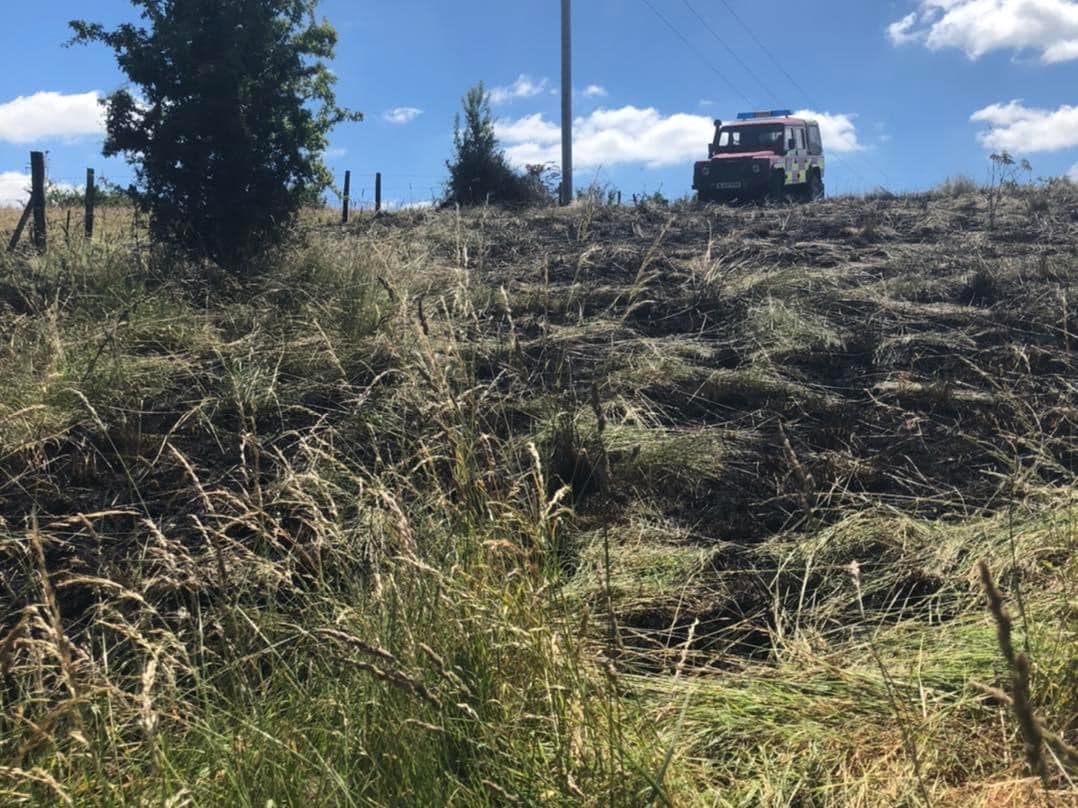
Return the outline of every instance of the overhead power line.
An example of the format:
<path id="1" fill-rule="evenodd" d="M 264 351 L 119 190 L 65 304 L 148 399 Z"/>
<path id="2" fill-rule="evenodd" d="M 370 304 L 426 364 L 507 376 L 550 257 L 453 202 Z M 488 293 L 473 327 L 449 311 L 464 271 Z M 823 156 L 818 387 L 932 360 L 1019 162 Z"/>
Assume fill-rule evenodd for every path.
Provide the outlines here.
<path id="1" fill-rule="evenodd" d="M 744 21 L 729 4 L 726 0 L 720 0 L 720 2 L 749 35 L 757 46 L 764 52 L 786 78 L 811 104 L 812 102 L 808 92 L 804 90 L 792 75 L 790 75 L 766 45 Z"/>
<path id="2" fill-rule="evenodd" d="M 693 51 L 698 58 L 721 79 L 726 86 L 748 104 L 753 107 L 754 102 L 750 99 L 720 70 L 666 17 L 648 0 L 641 0 L 689 49 Z"/>
<path id="3" fill-rule="evenodd" d="M 718 0 L 721 4 L 746 32 L 756 45 L 770 60 L 794 88 L 798 90 L 811 108 L 821 111 L 811 95 L 785 68 L 780 61 L 742 17 L 737 13 L 727 0 Z M 851 157 L 860 159 L 865 168 L 883 178 L 885 182 L 889 182 L 889 176 L 872 161 L 860 152 L 854 151 L 849 153 Z M 846 165 L 853 170 L 861 180 L 867 184 L 867 180 L 851 162 L 847 161 Z"/>
<path id="4" fill-rule="evenodd" d="M 728 88 L 752 108 L 756 104 L 736 85 L 680 30 L 648 0 L 641 0 L 663 23 L 680 40 L 713 72 L 717 75 Z M 787 71 L 775 55 L 731 6 L 726 0 L 718 0 L 748 34 L 757 47 L 770 59 L 782 74 L 802 96 L 811 108 L 817 107 L 808 91 Z M 766 93 L 777 100 L 779 96 L 746 64 L 688 0 L 682 0 L 686 6 L 708 31 L 752 78 L 763 88 Z M 868 186 L 870 182 L 852 160 L 860 160 L 864 168 L 889 182 L 889 176 L 859 151 L 851 151 L 836 159 L 854 173 L 861 182 Z"/>
<path id="5" fill-rule="evenodd" d="M 719 43 L 726 51 L 764 91 L 768 95 L 774 100 L 780 103 L 782 102 L 777 95 L 751 68 L 745 61 L 740 58 L 737 54 L 709 23 L 688 0 L 683 0 L 684 4 L 703 26 Z"/>

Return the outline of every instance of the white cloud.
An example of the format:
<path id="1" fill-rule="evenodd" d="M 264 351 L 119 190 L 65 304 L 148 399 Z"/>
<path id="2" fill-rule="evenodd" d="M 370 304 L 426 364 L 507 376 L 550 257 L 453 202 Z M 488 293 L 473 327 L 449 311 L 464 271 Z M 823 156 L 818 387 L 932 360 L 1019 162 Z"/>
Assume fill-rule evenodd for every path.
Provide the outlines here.
<path id="1" fill-rule="evenodd" d="M 901 45 L 918 40 L 920 35 L 912 32 L 920 18 L 917 12 L 912 12 L 902 19 L 893 23 L 888 26 L 888 35 L 894 45 Z"/>
<path id="2" fill-rule="evenodd" d="M 604 87 L 595 84 L 591 84 L 584 89 L 582 93 L 583 96 L 589 98 L 599 98 L 608 96 L 608 92 Z"/>
<path id="3" fill-rule="evenodd" d="M 410 123 L 422 114 L 423 110 L 413 107 L 396 107 L 384 113 L 383 118 L 388 122 L 393 124 L 402 125 Z"/>
<path id="4" fill-rule="evenodd" d="M 489 90 L 490 99 L 493 104 L 503 104 L 515 99 L 533 97 L 543 93 L 549 88 L 549 80 L 545 78 L 537 80 L 526 74 L 521 74 L 512 85 L 505 87 L 496 87 Z"/>
<path id="5" fill-rule="evenodd" d="M 652 167 L 676 164 L 705 153 L 706 145 L 711 136 L 712 123 L 709 118 L 678 113 L 664 118 L 656 109 L 627 106 L 619 109 L 601 109 L 574 121 L 574 162 L 582 168 L 640 162 Z M 544 120 L 540 113 L 508 123 L 495 125 L 498 137 L 506 145 L 506 155 L 515 165 L 560 162 L 560 125 Z"/>
<path id="6" fill-rule="evenodd" d="M 331 159 L 338 159 L 347 156 L 348 150 L 342 147 L 335 147 L 326 149 L 325 156 Z"/>
<path id="7" fill-rule="evenodd" d="M 1027 108 L 1018 100 L 1013 100 L 1005 104 L 995 103 L 971 114 L 971 121 L 989 124 L 990 128 L 978 134 L 979 141 L 986 149 L 1005 150 L 1019 154 L 1026 153 L 1055 151 L 1078 146 L 1078 106 L 1064 105 L 1055 110 Z"/>
<path id="8" fill-rule="evenodd" d="M 39 92 L 29 96 L 21 96 L 0 105 L 0 140 L 18 144 L 25 144 L 46 139 L 71 139 L 83 136 L 103 135 L 105 126 L 105 114 L 97 92 L 67 95 L 54 92 Z"/>
<path id="9" fill-rule="evenodd" d="M 896 45 L 920 42 L 930 49 L 957 48 L 963 50 L 971 60 L 998 49 L 1039 51 L 1043 62 L 1052 63 L 1078 59 L 1078 0 L 921 0 L 917 11 L 890 25 L 887 30 L 892 43 Z"/>
<path id="10" fill-rule="evenodd" d="M 1068 173 L 1068 177 L 1074 182 L 1078 183 L 1078 163 L 1075 163 L 1070 169 Z"/>
<path id="11" fill-rule="evenodd" d="M 971 120 L 987 122 L 995 126 L 1007 126 L 1028 118 L 1032 115 L 1043 115 L 1045 111 L 1029 109 L 1022 106 L 1021 100 L 1013 100 L 1005 104 L 996 103 L 977 111 L 971 115 Z"/>
<path id="12" fill-rule="evenodd" d="M 31 182 L 30 176 L 19 172 L 9 171 L 0 173 L 0 208 L 7 207 L 20 207 L 25 205 L 29 198 Z M 49 181 L 46 188 L 72 192 L 82 192 L 85 186 L 66 183 Z"/>
<path id="13" fill-rule="evenodd" d="M 713 136 L 713 121 L 711 117 L 681 113 L 664 116 L 655 109 L 627 106 L 617 109 L 601 109 L 574 121 L 574 161 L 581 169 L 625 163 L 642 163 L 649 167 L 673 165 L 706 156 L 706 145 Z M 537 113 L 513 121 L 496 123 L 496 132 L 510 160 L 516 165 L 560 162 L 560 126 Z M 806 112 L 797 114 L 819 120 L 826 149 L 831 152 L 848 152 L 862 149 L 851 115 Z"/>
<path id="14" fill-rule="evenodd" d="M 794 113 L 795 117 L 816 120 L 819 124 L 825 152 L 845 153 L 863 150 L 864 146 L 859 142 L 853 114 L 834 114 L 827 112 L 818 112 L 810 110 L 801 110 Z"/>
<path id="15" fill-rule="evenodd" d="M 19 172 L 12 172 L 0 172 L 0 207 L 8 207 L 25 204 L 29 196 L 30 177 Z"/>
<path id="16" fill-rule="evenodd" d="M 495 125 L 496 133 L 499 140 L 504 143 L 517 144 L 532 142 L 543 144 L 560 142 L 561 132 L 560 125 L 545 120 L 541 113 L 537 113 L 509 122 L 497 121 Z"/>

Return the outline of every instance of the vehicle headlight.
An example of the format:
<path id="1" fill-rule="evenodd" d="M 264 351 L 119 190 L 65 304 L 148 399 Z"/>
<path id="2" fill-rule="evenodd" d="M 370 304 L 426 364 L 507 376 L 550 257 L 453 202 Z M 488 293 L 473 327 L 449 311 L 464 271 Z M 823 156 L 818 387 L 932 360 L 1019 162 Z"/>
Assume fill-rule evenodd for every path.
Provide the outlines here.
<path id="1" fill-rule="evenodd" d="M 752 172 L 755 174 L 759 174 L 761 170 L 759 163 L 754 163 L 752 167 Z"/>
<path id="2" fill-rule="evenodd" d="M 710 168 L 706 166 L 701 168 L 701 174 L 704 176 L 708 176 L 710 172 Z"/>

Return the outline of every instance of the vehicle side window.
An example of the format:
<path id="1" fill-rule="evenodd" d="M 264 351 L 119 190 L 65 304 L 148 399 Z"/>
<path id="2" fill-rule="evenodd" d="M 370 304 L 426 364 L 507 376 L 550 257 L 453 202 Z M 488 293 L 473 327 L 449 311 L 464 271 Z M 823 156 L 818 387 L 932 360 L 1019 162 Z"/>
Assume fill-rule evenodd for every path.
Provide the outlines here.
<path id="1" fill-rule="evenodd" d="M 809 153 L 813 155 L 821 155 L 823 151 L 819 127 L 814 125 L 808 128 L 808 145 Z"/>
<path id="2" fill-rule="evenodd" d="M 758 140 L 759 145 L 765 148 L 769 148 L 778 144 L 782 136 L 782 131 L 770 131 L 766 130 L 759 133 Z"/>
<path id="3" fill-rule="evenodd" d="M 804 127 L 796 129 L 797 145 L 798 149 L 802 150 L 806 149 L 806 140 Z"/>

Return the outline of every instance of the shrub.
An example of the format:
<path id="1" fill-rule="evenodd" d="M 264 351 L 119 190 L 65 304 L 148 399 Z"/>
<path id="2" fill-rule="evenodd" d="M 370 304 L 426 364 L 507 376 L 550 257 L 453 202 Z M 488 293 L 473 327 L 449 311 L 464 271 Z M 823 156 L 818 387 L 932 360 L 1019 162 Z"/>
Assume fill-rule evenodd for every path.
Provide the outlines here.
<path id="1" fill-rule="evenodd" d="M 64 185 L 50 184 L 46 190 L 46 204 L 51 207 L 80 207 L 84 205 L 86 200 L 86 187 L 75 187 Z M 131 204 L 132 199 L 123 188 L 103 178 L 98 178 L 95 187 L 94 200 L 96 207 L 123 207 Z"/>
<path id="2" fill-rule="evenodd" d="M 489 94 L 481 82 L 468 91 L 462 100 L 464 117 L 462 126 L 459 114 L 455 122 L 453 159 L 446 162 L 450 177 L 447 183 L 445 203 L 467 206 L 489 203 L 509 205 L 530 205 L 549 204 L 554 201 L 554 192 L 551 187 L 550 168 L 544 165 L 528 166 L 523 176 L 512 169 L 497 142 Z"/>
<path id="3" fill-rule="evenodd" d="M 1050 212 L 1050 198 L 1048 192 L 1043 189 L 1035 189 L 1029 193 L 1028 200 L 1029 211 L 1031 214 L 1044 213 Z"/>
<path id="4" fill-rule="evenodd" d="M 73 20 L 73 45 L 100 41 L 114 51 L 119 64 L 138 93 L 123 88 L 107 98 L 106 156 L 124 154 L 136 170 L 137 184 L 131 194 L 149 216 L 154 237 L 238 271 L 266 247 L 281 242 L 299 209 L 332 183 L 321 157 L 330 130 L 339 122 L 360 120 L 362 116 L 338 107 L 332 88 L 335 80 L 324 61 L 333 57 L 337 34 L 328 23 L 313 21 L 317 0 L 200 0 L 163 4 L 156 0 L 131 0 L 150 24 L 148 28 L 127 24 L 110 31 L 97 24 Z"/>
<path id="5" fill-rule="evenodd" d="M 994 229 L 998 210 L 1004 196 L 1012 193 L 1018 189 L 1017 178 L 1020 172 L 1027 172 L 1031 174 L 1032 168 L 1027 160 L 1016 161 L 1008 151 L 1004 150 L 999 153 L 993 153 L 989 158 L 992 163 L 989 184 L 984 192 L 988 206 L 988 221 L 990 230 Z"/>
<path id="6" fill-rule="evenodd" d="M 948 197 L 958 197 L 978 192 L 979 187 L 975 180 L 966 175 L 956 175 L 945 180 L 935 188 L 935 193 Z"/>
<path id="7" fill-rule="evenodd" d="M 645 207 L 649 206 L 660 207 L 667 207 L 671 204 L 665 195 L 658 190 L 650 194 L 646 193 L 639 195 L 634 194 L 632 198 L 635 207 Z"/>
<path id="8" fill-rule="evenodd" d="M 525 166 L 525 173 L 520 179 L 521 190 L 523 191 L 525 201 L 533 205 L 545 205 L 557 203 L 560 186 L 560 173 L 554 164 L 530 164 Z"/>

